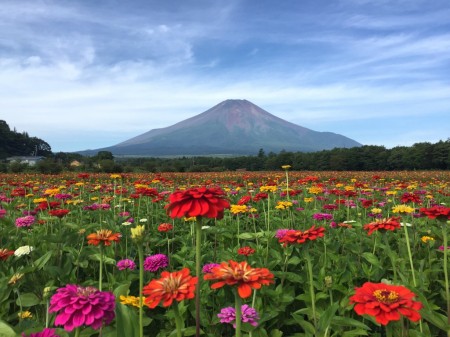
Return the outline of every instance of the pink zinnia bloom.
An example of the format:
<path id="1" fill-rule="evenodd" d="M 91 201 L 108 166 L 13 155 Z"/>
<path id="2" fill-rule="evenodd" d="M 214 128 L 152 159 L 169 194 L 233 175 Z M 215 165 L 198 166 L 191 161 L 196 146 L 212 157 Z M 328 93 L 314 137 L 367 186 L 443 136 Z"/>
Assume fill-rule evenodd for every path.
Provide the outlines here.
<path id="1" fill-rule="evenodd" d="M 0 218 L 3 218 L 6 214 L 6 210 L 4 209 L 0 209 Z"/>
<path id="2" fill-rule="evenodd" d="M 63 326 L 65 330 L 70 331 L 78 327 L 85 326 L 89 326 L 96 330 L 100 329 L 104 324 L 108 324 L 115 318 L 115 298 L 112 292 L 103 292 L 93 287 L 84 287 L 72 284 L 70 284 L 58 289 L 56 294 L 52 296 L 50 303 L 49 312 L 57 312 L 55 323 L 58 326 Z"/>
<path id="3" fill-rule="evenodd" d="M 30 227 L 34 222 L 36 217 L 29 215 L 28 216 L 22 217 L 16 219 L 15 222 L 16 227 Z"/>
<path id="4" fill-rule="evenodd" d="M 55 334 L 55 329 L 43 328 L 45 329 L 40 332 L 34 333 L 29 334 L 31 335 L 26 335 L 23 333 L 22 332 L 22 337 L 60 337 L 60 336 Z"/>
<path id="5" fill-rule="evenodd" d="M 130 259 L 124 259 L 117 262 L 117 268 L 120 270 L 126 270 L 126 269 L 130 270 L 134 270 L 136 267 L 136 265 L 134 261 Z"/>
<path id="6" fill-rule="evenodd" d="M 156 254 L 147 257 L 144 262 L 144 270 L 146 271 L 155 272 L 159 270 L 168 266 L 168 258 L 166 255 L 162 254 Z"/>

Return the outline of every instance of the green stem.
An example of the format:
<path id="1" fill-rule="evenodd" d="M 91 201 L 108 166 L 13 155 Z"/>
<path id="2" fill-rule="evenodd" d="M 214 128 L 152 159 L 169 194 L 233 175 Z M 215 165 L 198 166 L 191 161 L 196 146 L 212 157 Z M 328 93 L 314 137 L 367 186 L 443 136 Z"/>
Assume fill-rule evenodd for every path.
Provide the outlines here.
<path id="1" fill-rule="evenodd" d="M 141 243 L 138 243 L 138 247 L 139 269 L 139 337 L 144 337 L 143 330 L 143 290 L 144 270 L 143 266 L 144 262 L 144 257 L 143 248 Z"/>
<path id="2" fill-rule="evenodd" d="M 447 312 L 447 319 L 449 327 L 450 325 L 450 288 L 448 270 L 448 239 L 447 232 L 446 223 L 444 220 L 443 225 L 443 231 L 444 259 L 443 264 L 444 262 L 444 272 L 445 286 L 446 292 Z M 448 331 L 446 336 L 450 337 L 450 331 Z"/>
<path id="3" fill-rule="evenodd" d="M 308 273 L 309 279 L 309 286 L 311 301 L 312 309 L 313 321 L 315 329 L 316 331 L 317 329 L 317 319 L 315 303 L 315 296 L 313 280 L 313 273 L 311 259 L 308 251 L 306 246 L 306 249 L 304 249 L 305 253 L 305 257 L 307 264 Z"/>
<path id="4" fill-rule="evenodd" d="M 202 219 L 203 218 L 199 217 L 196 223 L 196 248 L 195 246 L 196 252 L 196 276 L 198 277 L 198 281 L 196 287 L 195 303 L 196 319 L 196 337 L 200 337 L 200 299 L 201 277 L 201 243 Z"/>
<path id="5" fill-rule="evenodd" d="M 417 287 L 417 281 L 416 283 L 415 273 L 412 256 L 409 238 L 408 231 L 406 224 L 403 225 L 404 229 L 407 247 L 408 254 L 410 265 L 413 281 L 414 288 L 415 287 Z"/>
<path id="6" fill-rule="evenodd" d="M 74 337 L 79 337 L 80 335 L 80 330 L 81 332 L 80 327 L 77 327 L 75 331 Z"/>
<path id="7" fill-rule="evenodd" d="M 102 286 L 103 268 L 103 247 L 101 243 L 100 244 L 100 261 L 99 278 L 99 284 L 98 288 L 101 292 L 102 290 Z"/>
<path id="8" fill-rule="evenodd" d="M 182 331 L 182 321 L 181 316 L 179 310 L 178 303 L 176 303 L 173 307 L 174 312 L 175 320 L 176 327 L 177 337 L 181 337 L 183 336 Z"/>
<path id="9" fill-rule="evenodd" d="M 242 336 L 241 327 L 242 323 L 241 312 L 241 308 L 242 302 L 241 298 L 238 293 L 237 288 L 235 291 L 235 313 L 236 321 L 235 319 L 236 327 L 235 329 L 236 333 L 235 337 L 240 337 Z"/>

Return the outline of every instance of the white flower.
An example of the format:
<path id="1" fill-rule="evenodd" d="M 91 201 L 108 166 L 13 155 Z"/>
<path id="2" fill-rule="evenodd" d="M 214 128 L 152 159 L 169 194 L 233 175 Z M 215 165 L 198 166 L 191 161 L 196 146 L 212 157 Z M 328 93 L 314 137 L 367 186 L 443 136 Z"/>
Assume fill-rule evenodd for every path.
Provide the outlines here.
<path id="1" fill-rule="evenodd" d="M 15 256 L 18 257 L 22 256 L 23 255 L 27 255 L 31 253 L 34 249 L 32 246 L 28 246 L 28 245 L 26 246 L 22 246 L 16 249 L 14 253 Z"/>
<path id="2" fill-rule="evenodd" d="M 146 218 L 142 218 L 144 219 L 140 219 L 139 222 L 144 223 L 148 221 Z"/>
<path id="3" fill-rule="evenodd" d="M 209 226 L 202 226 L 203 231 L 205 229 L 207 229 L 211 227 Z"/>
<path id="4" fill-rule="evenodd" d="M 121 224 L 124 226 L 128 226 L 132 224 L 132 222 L 130 222 L 126 221 Z"/>
<path id="5" fill-rule="evenodd" d="M 402 223 L 404 222 L 400 223 L 401 226 L 412 227 L 412 224 L 408 223 Z"/>

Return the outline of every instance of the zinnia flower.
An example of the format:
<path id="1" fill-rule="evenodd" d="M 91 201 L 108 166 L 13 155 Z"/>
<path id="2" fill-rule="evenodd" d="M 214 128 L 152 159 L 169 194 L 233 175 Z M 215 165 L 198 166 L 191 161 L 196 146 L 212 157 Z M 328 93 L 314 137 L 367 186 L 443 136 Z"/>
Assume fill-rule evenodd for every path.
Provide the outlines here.
<path id="1" fill-rule="evenodd" d="M 450 207 L 443 206 L 439 205 L 440 206 L 434 206 L 430 208 L 420 208 L 420 210 L 419 211 L 425 215 L 430 219 L 434 219 L 443 220 L 450 220 Z"/>
<path id="2" fill-rule="evenodd" d="M 287 246 L 287 244 L 302 244 L 308 241 L 313 241 L 319 238 L 324 236 L 325 228 L 323 227 L 315 228 L 315 224 L 311 228 L 305 231 L 290 229 L 283 233 L 284 232 L 276 232 L 280 243 L 283 243 L 283 246 Z"/>
<path id="3" fill-rule="evenodd" d="M 254 254 L 256 250 L 248 246 L 244 246 L 244 247 L 239 248 L 237 252 L 240 255 L 248 256 Z"/>
<path id="4" fill-rule="evenodd" d="M 170 306 L 174 300 L 179 302 L 185 299 L 191 299 L 195 297 L 195 290 L 198 279 L 197 277 L 191 277 L 189 268 L 184 268 L 180 271 L 172 272 L 163 271 L 161 274 L 161 278 L 152 280 L 143 288 L 143 294 L 148 296 L 145 299 L 145 304 L 149 307 L 153 309 L 162 301 L 163 306 L 166 307 Z"/>
<path id="5" fill-rule="evenodd" d="M 258 324 L 257 320 L 259 320 L 259 316 L 256 310 L 246 304 L 241 306 L 241 321 L 247 323 L 251 324 L 253 326 L 257 326 Z M 221 323 L 232 323 L 234 328 L 237 326 L 235 322 L 236 318 L 235 308 L 231 307 L 221 308 L 221 312 L 217 315 Z"/>
<path id="6" fill-rule="evenodd" d="M 59 217 L 57 218 L 62 218 L 68 214 L 69 212 L 70 214 L 70 210 L 66 209 L 57 209 L 55 210 L 51 210 L 47 213 L 49 213 L 49 215 Z"/>
<path id="7" fill-rule="evenodd" d="M 31 246 L 25 245 L 27 246 L 22 246 L 18 248 L 14 251 L 14 255 L 17 257 L 30 254 L 30 253 L 35 249 Z"/>
<path id="8" fill-rule="evenodd" d="M 3 218 L 6 214 L 6 210 L 4 209 L 0 209 L 0 218 Z"/>
<path id="9" fill-rule="evenodd" d="M 163 223 L 159 225 L 157 229 L 160 232 L 168 232 L 172 230 L 173 229 L 173 225 L 169 223 Z"/>
<path id="10" fill-rule="evenodd" d="M 246 261 L 242 262 L 238 262 L 231 260 L 228 262 L 222 262 L 219 266 L 212 268 L 211 272 L 204 275 L 204 280 L 213 280 L 218 282 L 212 284 L 210 288 L 215 289 L 222 288 L 225 284 L 230 286 L 237 285 L 238 293 L 241 298 L 251 297 L 252 289 L 260 289 L 262 285 L 268 285 L 273 282 L 273 274 L 266 268 L 252 268 Z"/>
<path id="11" fill-rule="evenodd" d="M 15 252 L 13 250 L 9 250 L 4 248 L 0 248 L 0 259 L 1 261 L 5 261 L 7 260 L 9 256 L 13 255 Z"/>
<path id="12" fill-rule="evenodd" d="M 103 229 L 96 231 L 96 233 L 92 233 L 87 236 L 88 242 L 89 245 L 93 245 L 98 246 L 101 242 L 105 246 L 110 246 L 112 242 L 119 242 L 121 235 L 120 233 L 115 233 L 113 234 L 111 230 Z"/>
<path id="13" fill-rule="evenodd" d="M 403 316 L 414 322 L 418 321 L 422 318 L 418 311 L 422 308 L 422 303 L 412 300 L 416 295 L 404 286 L 391 285 L 382 283 L 377 283 L 365 282 L 362 287 L 355 289 L 355 294 L 350 297 L 350 302 L 355 303 L 354 310 L 358 315 L 362 315 L 366 314 L 375 317 L 376 321 L 382 325 L 386 325 L 391 321 L 397 321 Z"/>
<path id="14" fill-rule="evenodd" d="M 369 237 L 373 232 L 378 230 L 381 231 L 386 231 L 388 230 L 393 231 L 396 229 L 400 228 L 401 224 L 399 221 L 401 217 L 390 217 L 392 218 L 384 219 L 376 219 L 375 221 L 368 224 L 364 225 L 364 229 L 369 231 L 368 232 Z"/>
<path id="15" fill-rule="evenodd" d="M 33 333 L 29 334 L 31 335 L 26 335 L 23 333 L 22 332 L 22 337 L 60 337 L 60 336 L 55 334 L 55 329 L 45 328 L 41 332 Z"/>
<path id="16" fill-rule="evenodd" d="M 223 218 L 224 213 L 224 209 L 231 207 L 229 203 L 225 198 L 225 192 L 219 188 L 210 188 L 202 187 L 200 188 L 193 188 L 182 191 L 176 191 L 169 196 L 169 204 L 167 207 L 167 212 L 172 218 L 193 217 L 200 217 L 215 218 L 219 219 Z"/>
<path id="17" fill-rule="evenodd" d="M 35 221 L 35 217 L 31 215 L 28 215 L 28 216 L 16 218 L 15 223 L 16 227 L 30 227 Z"/>
<path id="18" fill-rule="evenodd" d="M 127 269 L 130 270 L 134 270 L 136 267 L 136 265 L 134 261 L 130 259 L 124 259 L 117 262 L 117 267 L 119 270 L 123 270 Z"/>
<path id="19" fill-rule="evenodd" d="M 55 325 L 59 326 L 63 326 L 66 331 L 71 331 L 75 328 L 83 326 L 89 326 L 96 330 L 100 329 L 104 324 L 108 324 L 115 318 L 115 299 L 113 293 L 100 291 L 93 287 L 82 287 L 74 284 L 70 284 L 56 290 L 58 292 L 51 297 L 50 302 L 49 312 L 58 312 L 55 321 Z"/>
<path id="20" fill-rule="evenodd" d="M 168 266 L 168 258 L 166 255 L 162 254 L 156 254 L 147 257 L 144 262 L 144 270 L 146 271 L 155 272 L 159 270 Z"/>
<path id="21" fill-rule="evenodd" d="M 208 263 L 210 264 L 205 264 L 202 268 L 202 273 L 206 274 L 207 273 L 211 273 L 212 268 L 219 266 L 221 265 L 217 263 Z"/>

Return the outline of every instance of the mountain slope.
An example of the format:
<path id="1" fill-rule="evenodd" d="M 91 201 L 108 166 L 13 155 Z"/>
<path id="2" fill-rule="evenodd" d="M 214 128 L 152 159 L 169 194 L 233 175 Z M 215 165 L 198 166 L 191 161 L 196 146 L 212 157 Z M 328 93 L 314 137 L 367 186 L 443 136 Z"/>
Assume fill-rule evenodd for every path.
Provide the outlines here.
<path id="1" fill-rule="evenodd" d="M 317 132 L 289 122 L 275 116 L 246 100 L 226 100 L 200 114 L 165 128 L 154 129 L 111 147 L 88 151 L 94 153 L 101 150 L 111 151 L 115 155 L 148 155 L 152 156 L 173 155 L 210 155 L 214 154 L 231 155 L 255 155 L 261 147 L 265 152 L 296 151 L 310 152 L 339 147 L 349 147 L 362 146 L 357 142 L 344 136 L 330 132 Z"/>

